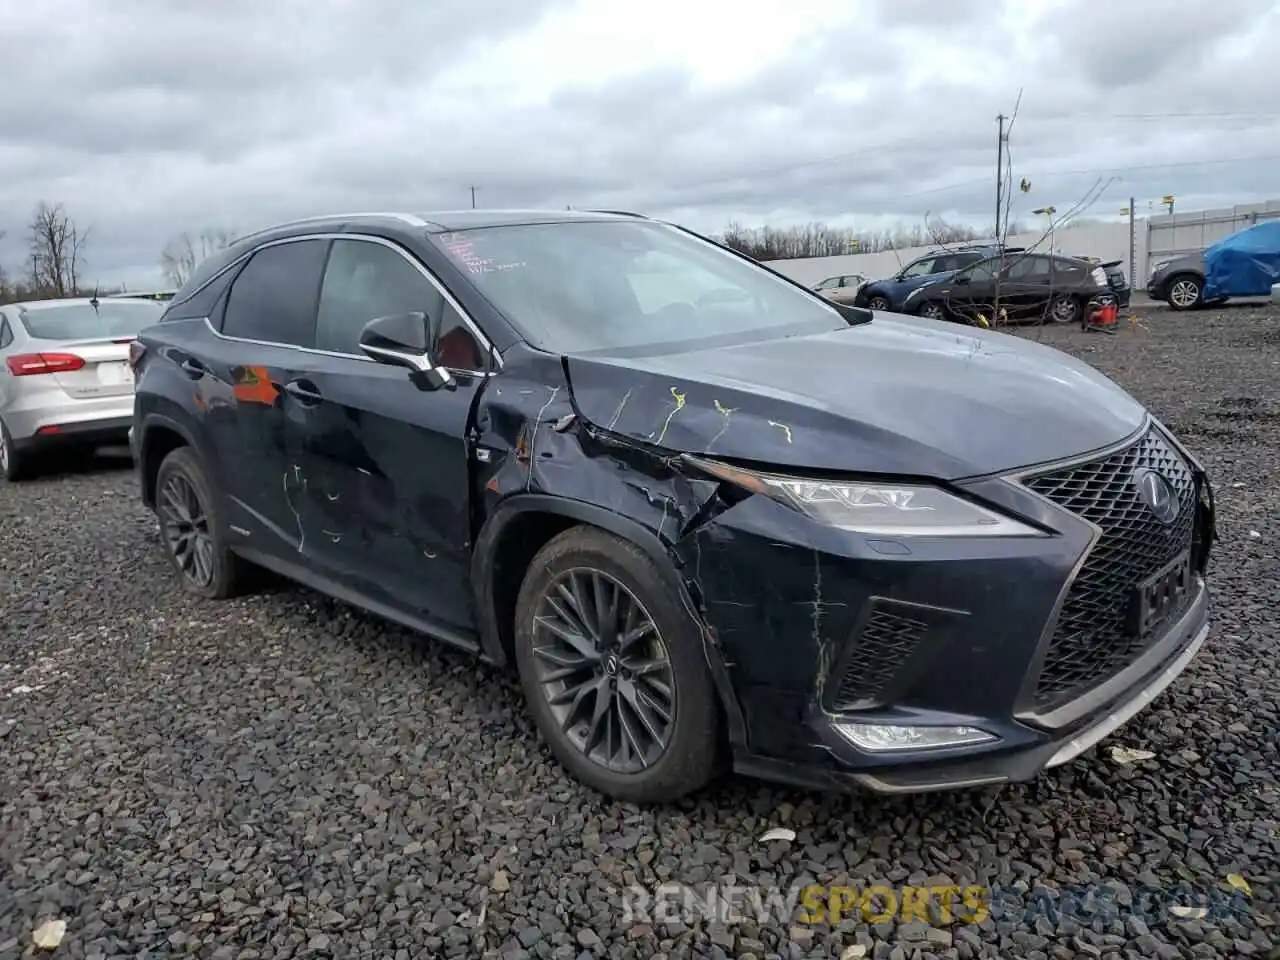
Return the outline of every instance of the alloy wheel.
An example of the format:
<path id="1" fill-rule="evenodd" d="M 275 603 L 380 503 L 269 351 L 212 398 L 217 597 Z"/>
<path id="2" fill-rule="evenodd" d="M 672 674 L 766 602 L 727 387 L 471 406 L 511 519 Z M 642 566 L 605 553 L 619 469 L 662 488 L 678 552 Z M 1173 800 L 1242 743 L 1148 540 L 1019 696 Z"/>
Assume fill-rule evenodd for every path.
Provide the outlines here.
<path id="1" fill-rule="evenodd" d="M 1199 298 L 1200 293 L 1199 286 L 1192 280 L 1183 279 L 1176 282 L 1171 286 L 1169 296 L 1171 302 L 1178 307 L 1185 308 L 1193 306 Z"/>
<path id="2" fill-rule="evenodd" d="M 891 308 L 889 302 L 886 298 L 877 296 L 872 298 L 869 302 L 869 308 L 873 310 L 882 311 L 887 311 Z"/>
<path id="3" fill-rule="evenodd" d="M 214 545 L 209 530 L 207 517 L 194 487 L 187 478 L 179 474 L 172 474 L 164 481 L 158 503 L 161 529 L 167 545 L 184 576 L 199 587 L 207 587 L 212 583 L 214 575 Z"/>
<path id="4" fill-rule="evenodd" d="M 652 617 L 632 592 L 607 573 L 595 569 L 578 567 L 562 572 L 547 586 L 535 611 L 532 649 L 537 683 L 565 737 L 591 761 L 616 773 L 637 773 L 660 760 L 671 739 L 676 719 L 676 687 L 674 670 L 664 641 Z"/>
<path id="5" fill-rule="evenodd" d="M 932 319 L 941 319 L 943 316 L 943 310 L 940 304 L 932 302 L 927 302 L 921 309 L 921 316 Z"/>
<path id="6" fill-rule="evenodd" d="M 1068 297 L 1061 297 L 1054 301 L 1051 310 L 1051 315 L 1053 320 L 1058 323 L 1070 323 L 1076 318 L 1076 303 Z"/>
<path id="7" fill-rule="evenodd" d="M 0 428 L 0 472 L 8 472 L 10 465 L 11 455 L 9 438 L 7 432 L 2 428 Z"/>

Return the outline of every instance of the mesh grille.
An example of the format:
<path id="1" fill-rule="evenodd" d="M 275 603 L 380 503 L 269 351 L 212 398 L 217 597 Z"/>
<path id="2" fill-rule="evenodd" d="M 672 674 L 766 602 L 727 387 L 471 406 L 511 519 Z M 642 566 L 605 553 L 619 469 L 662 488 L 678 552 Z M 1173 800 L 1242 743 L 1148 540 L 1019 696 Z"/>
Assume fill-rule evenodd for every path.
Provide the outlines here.
<path id="1" fill-rule="evenodd" d="M 924 622 L 874 608 L 867 623 L 855 642 L 849 655 L 836 695 L 836 709 L 847 709 L 874 701 L 888 683 L 911 657 L 928 629 Z"/>
<path id="2" fill-rule="evenodd" d="M 1154 427 L 1132 445 L 1105 458 L 1026 479 L 1025 486 L 1097 526 L 1104 532 L 1067 593 L 1038 681 L 1035 697 L 1038 706 L 1045 707 L 1083 693 L 1131 664 L 1159 635 L 1159 630 L 1144 638 L 1133 635 L 1126 626 L 1131 590 L 1192 545 L 1197 492 L 1191 469 Z M 1147 508 L 1132 480 L 1135 469 L 1150 468 L 1164 476 L 1175 489 L 1181 507 L 1175 521 L 1166 526 Z"/>

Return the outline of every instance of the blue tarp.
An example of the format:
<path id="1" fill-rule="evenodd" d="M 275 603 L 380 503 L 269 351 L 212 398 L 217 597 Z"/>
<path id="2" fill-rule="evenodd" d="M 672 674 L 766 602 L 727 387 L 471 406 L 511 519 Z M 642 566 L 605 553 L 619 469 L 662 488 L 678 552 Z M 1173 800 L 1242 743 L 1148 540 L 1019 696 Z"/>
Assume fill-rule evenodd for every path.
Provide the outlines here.
<path id="1" fill-rule="evenodd" d="M 1242 230 L 1207 248 L 1204 253 L 1205 273 L 1205 285 L 1202 299 L 1209 300 L 1226 297 L 1270 296 L 1272 284 L 1280 282 L 1280 221 L 1268 221 Z"/>

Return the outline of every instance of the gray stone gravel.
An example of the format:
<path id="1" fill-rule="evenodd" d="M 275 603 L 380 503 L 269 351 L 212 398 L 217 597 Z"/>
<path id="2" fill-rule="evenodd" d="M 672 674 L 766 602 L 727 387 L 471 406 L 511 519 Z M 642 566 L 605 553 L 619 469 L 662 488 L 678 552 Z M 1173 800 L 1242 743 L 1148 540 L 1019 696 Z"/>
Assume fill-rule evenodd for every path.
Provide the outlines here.
<path id="1" fill-rule="evenodd" d="M 283 584 L 239 602 L 195 603 L 179 595 L 163 562 L 151 519 L 138 504 L 127 462 L 109 461 L 0 491 L 0 957 L 32 953 L 32 931 L 47 918 L 68 923 L 58 956 L 181 956 L 214 958 L 499 956 L 548 958 L 686 956 L 1048 957 L 1280 957 L 1280 749 L 1278 742 L 1280 545 L 1280 314 L 1264 309 L 1226 309 L 1183 316 L 1152 310 L 1111 338 L 1057 328 L 1023 332 L 1076 352 L 1120 380 L 1195 448 L 1216 479 L 1223 538 L 1213 565 L 1215 630 L 1206 651 L 1152 709 L 1084 758 L 1027 786 L 903 800 L 811 794 L 733 779 L 678 807 L 645 810 L 607 802 L 572 782 L 538 745 L 512 680 L 337 603 Z M 804 884 L 999 885 L 1006 908 L 981 923 L 945 923 L 943 917 L 806 925 L 794 917 L 756 917 L 749 895 L 736 898 L 739 918 L 626 915 L 619 889 L 679 882 L 697 890 L 726 880 L 778 890 Z M 1200 919 L 1172 914 L 1153 890 L 1180 887 L 1230 905 L 1229 874 L 1243 876 L 1253 895 Z M 1115 907 L 1110 913 L 1027 909 L 1105 887 Z M 1110 757 L 1114 744 L 1152 751 L 1155 758 L 1121 766 Z M 794 829 L 795 841 L 758 842 L 771 825 Z"/>

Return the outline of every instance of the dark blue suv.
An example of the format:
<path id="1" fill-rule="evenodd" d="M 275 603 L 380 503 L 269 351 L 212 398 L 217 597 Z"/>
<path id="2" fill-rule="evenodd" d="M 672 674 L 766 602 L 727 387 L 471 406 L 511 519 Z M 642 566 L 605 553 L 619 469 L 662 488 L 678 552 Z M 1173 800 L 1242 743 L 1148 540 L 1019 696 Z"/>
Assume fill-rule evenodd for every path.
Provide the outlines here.
<path id="1" fill-rule="evenodd" d="M 949 278 L 954 272 L 1000 252 L 996 243 L 933 251 L 911 262 L 894 276 L 865 284 L 856 297 L 853 305 L 878 310 L 901 312 L 909 294 L 921 286 Z M 1016 248 L 1007 248 L 1012 252 Z"/>

